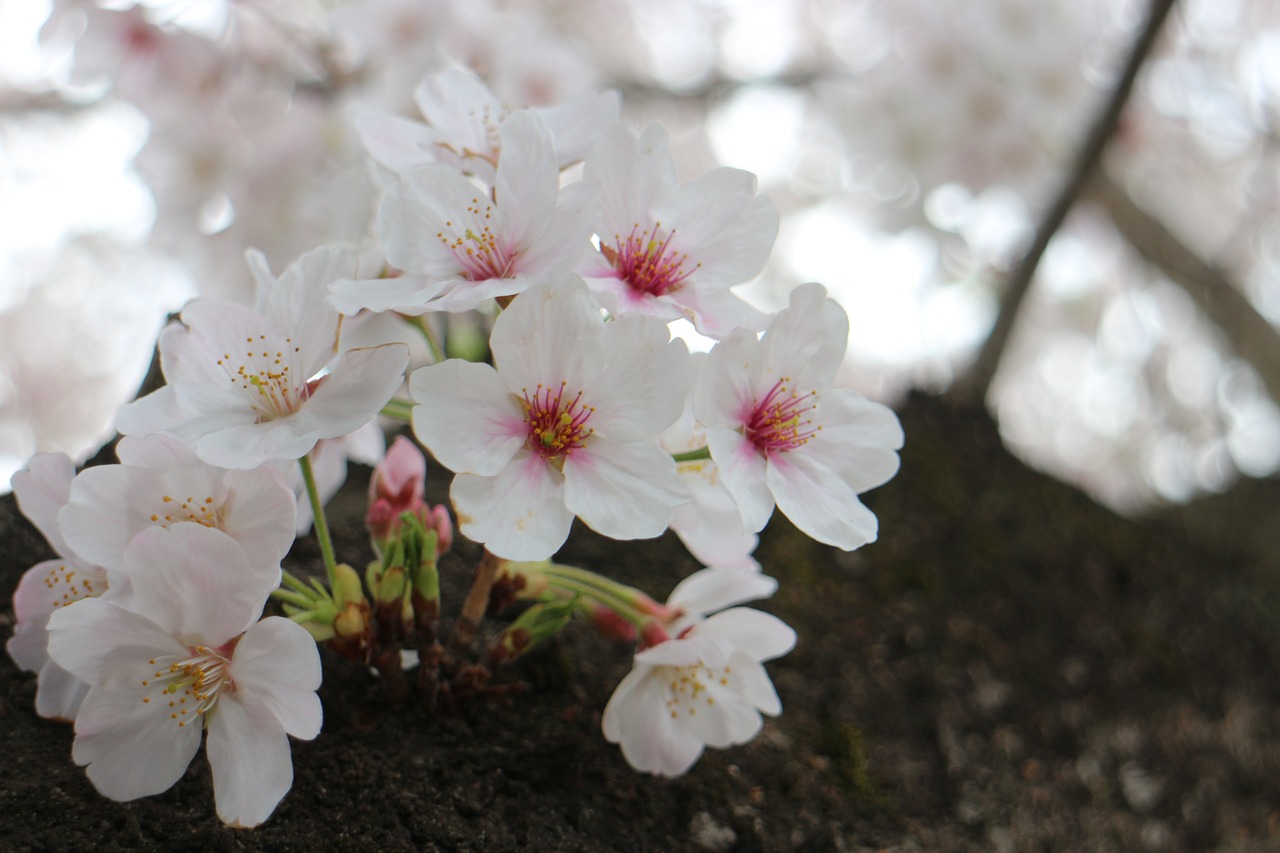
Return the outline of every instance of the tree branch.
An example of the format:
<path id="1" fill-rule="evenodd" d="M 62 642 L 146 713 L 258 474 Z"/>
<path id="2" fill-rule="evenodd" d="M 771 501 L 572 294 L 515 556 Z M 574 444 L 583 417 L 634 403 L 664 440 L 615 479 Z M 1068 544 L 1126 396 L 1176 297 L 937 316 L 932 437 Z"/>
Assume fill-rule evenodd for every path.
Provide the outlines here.
<path id="1" fill-rule="evenodd" d="M 951 390 L 952 399 L 975 404 L 985 398 L 1009 338 L 1020 307 L 1030 287 L 1036 269 L 1053 235 L 1057 232 L 1099 161 L 1103 150 L 1115 131 L 1121 114 L 1141 68 L 1175 0 L 1152 0 L 1146 25 L 1134 42 L 1122 73 L 1109 99 L 1092 124 L 1060 189 L 1038 225 L 1031 245 L 1018 265 L 1010 274 L 1002 295 L 994 327 L 973 365 Z"/>
<path id="2" fill-rule="evenodd" d="M 1273 399 L 1280 400 L 1280 334 L 1252 305 L 1242 292 L 1221 271 L 1192 252 L 1158 219 L 1138 206 L 1125 191 L 1100 170 L 1085 191 L 1085 198 L 1100 205 L 1107 213 L 1117 229 L 1142 256 L 1185 290 L 1205 314 L 1227 335 L 1236 354 L 1250 363 L 1260 375 Z"/>

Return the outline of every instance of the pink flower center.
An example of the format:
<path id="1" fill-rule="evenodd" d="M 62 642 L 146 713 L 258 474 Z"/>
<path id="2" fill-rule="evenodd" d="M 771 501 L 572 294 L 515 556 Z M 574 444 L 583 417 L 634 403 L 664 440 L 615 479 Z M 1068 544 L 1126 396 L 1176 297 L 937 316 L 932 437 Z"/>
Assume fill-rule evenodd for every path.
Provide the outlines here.
<path id="1" fill-rule="evenodd" d="M 799 395 L 787 386 L 790 377 L 782 377 L 762 399 L 756 403 L 742 430 L 761 453 L 767 455 L 791 450 L 807 443 L 822 427 L 815 425 L 810 415 L 817 405 L 817 391 Z"/>
<path id="2" fill-rule="evenodd" d="M 580 391 L 570 398 L 566 393 L 566 383 L 562 382 L 559 389 L 554 391 L 539 384 L 532 396 L 524 389 L 522 402 L 528 433 L 528 447 L 547 460 L 556 461 L 583 446 L 594 430 L 587 425 L 595 409 L 582 404 Z"/>
<path id="3" fill-rule="evenodd" d="M 634 291 L 655 296 L 660 296 L 680 288 L 685 280 L 700 267 L 700 263 L 689 265 L 688 255 L 671 249 L 671 243 L 675 233 L 674 229 L 663 239 L 659 239 L 660 223 L 656 223 L 652 231 L 644 230 L 637 224 L 626 238 L 616 235 L 614 248 L 602 243 L 600 250 L 614 267 L 620 278 Z"/>
<path id="4" fill-rule="evenodd" d="M 446 221 L 446 227 L 455 230 L 437 232 L 436 237 L 453 255 L 462 269 L 462 277 L 472 281 L 481 281 L 498 278 L 506 278 L 511 275 L 518 255 L 504 244 L 492 228 L 493 206 L 475 196 L 467 208 L 471 224 L 462 228 L 460 235 L 452 221 Z"/>

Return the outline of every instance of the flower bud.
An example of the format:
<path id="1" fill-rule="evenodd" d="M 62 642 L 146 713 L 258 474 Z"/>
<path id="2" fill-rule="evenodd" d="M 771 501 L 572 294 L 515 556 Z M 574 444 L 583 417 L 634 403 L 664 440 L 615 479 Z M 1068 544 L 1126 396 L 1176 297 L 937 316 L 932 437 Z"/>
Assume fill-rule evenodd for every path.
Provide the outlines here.
<path id="1" fill-rule="evenodd" d="M 445 505 L 436 505 L 428 510 L 428 518 L 424 520 L 424 526 L 430 529 L 434 529 L 437 535 L 436 546 L 436 556 L 437 560 L 451 550 L 453 538 L 453 528 L 450 515 Z"/>
<path id="2" fill-rule="evenodd" d="M 335 566 L 333 587 L 334 601 L 337 611 L 332 623 L 333 636 L 329 645 L 344 656 L 352 659 L 366 661 L 371 651 L 374 633 L 369 602 L 365 596 L 361 580 L 357 572 L 349 564 L 339 564 Z"/>
<path id="3" fill-rule="evenodd" d="M 495 667 L 513 660 L 527 652 L 539 643 L 556 634 L 569 623 L 577 606 L 575 600 L 553 600 L 533 605 L 527 609 L 497 638 L 489 653 L 490 664 Z"/>
<path id="4" fill-rule="evenodd" d="M 366 523 L 376 547 L 380 550 L 387 541 L 399 533 L 402 513 L 409 512 L 424 520 L 424 526 L 432 526 L 431 512 L 423 501 L 426 466 L 425 457 L 414 442 L 404 436 L 397 436 L 381 462 L 375 468 L 369 484 L 369 508 L 366 515 Z"/>
<path id="5" fill-rule="evenodd" d="M 615 611 L 595 602 L 587 602 L 580 605 L 580 608 L 596 631 L 607 639 L 629 642 L 634 642 L 637 636 L 635 627 Z"/>

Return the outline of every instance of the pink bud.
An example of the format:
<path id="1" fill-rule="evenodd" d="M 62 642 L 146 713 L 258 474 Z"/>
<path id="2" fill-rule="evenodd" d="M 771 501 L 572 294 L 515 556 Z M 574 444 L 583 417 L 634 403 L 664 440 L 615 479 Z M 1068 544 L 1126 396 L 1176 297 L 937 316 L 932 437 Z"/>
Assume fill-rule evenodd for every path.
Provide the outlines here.
<path id="1" fill-rule="evenodd" d="M 634 642 L 636 637 L 635 628 L 615 611 L 598 605 L 591 608 L 590 621 L 594 628 L 605 638 L 627 642 Z"/>
<path id="2" fill-rule="evenodd" d="M 453 528 L 450 515 L 445 505 L 437 505 L 429 509 L 429 518 L 424 519 L 424 526 L 428 529 L 434 529 L 437 534 L 436 559 L 451 551 L 453 536 Z"/>
<path id="3" fill-rule="evenodd" d="M 384 542 L 390 539 L 398 525 L 399 515 L 388 500 L 381 497 L 370 505 L 366 515 L 366 525 L 373 539 L 377 542 Z"/>
<path id="4" fill-rule="evenodd" d="M 381 462 L 375 468 L 369 484 L 369 508 L 366 515 L 366 524 L 375 542 L 385 542 L 399 531 L 399 516 L 406 511 L 411 511 L 422 517 L 426 515 L 426 506 L 423 501 L 426 466 L 425 457 L 414 442 L 404 436 L 397 436 Z M 424 524 L 431 524 L 430 520 L 424 517 Z"/>
<path id="5" fill-rule="evenodd" d="M 641 649 L 652 647 L 671 639 L 665 628 L 660 622 L 655 620 L 647 623 L 641 628 L 640 635 L 641 642 L 640 643 Z"/>
<path id="6" fill-rule="evenodd" d="M 376 466 L 370 481 L 369 499 L 371 504 L 379 498 L 384 498 L 391 502 L 398 512 L 413 509 L 423 498 L 426 469 L 426 458 L 411 439 L 401 435 L 395 438 L 382 461 Z"/>

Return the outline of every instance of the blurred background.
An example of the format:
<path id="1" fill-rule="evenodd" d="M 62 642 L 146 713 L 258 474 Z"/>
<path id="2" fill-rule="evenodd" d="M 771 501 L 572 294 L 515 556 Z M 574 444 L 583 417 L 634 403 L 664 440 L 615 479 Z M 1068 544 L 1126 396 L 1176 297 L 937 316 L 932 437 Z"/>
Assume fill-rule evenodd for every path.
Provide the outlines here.
<path id="1" fill-rule="evenodd" d="M 376 192 L 349 117 L 353 107 L 416 115 L 411 92 L 423 75 L 456 62 L 473 67 L 509 104 L 543 105 L 586 90 L 620 89 L 627 120 L 666 125 L 685 181 L 718 164 L 752 170 L 783 215 L 779 237 L 767 270 L 741 292 L 760 307 L 775 311 L 801 281 L 822 281 L 850 314 L 851 331 L 844 383 L 891 404 L 913 389 L 942 394 L 961 378 L 993 326 L 1002 288 L 1110 92 L 1148 13 L 1148 3 L 1125 0 L 302 0 L 0 0 L 0 485 L 35 452 L 62 450 L 82 460 L 110 437 L 115 409 L 136 393 L 164 317 L 196 294 L 249 299 L 244 249 L 259 246 L 278 270 L 310 246 L 367 234 Z M 1138 513 L 1273 473 L 1280 464 L 1280 204 L 1280 5 L 1268 0 L 1181 0 L 1162 30 L 1102 161 L 1043 258 L 986 398 L 1008 445 L 1030 462 L 1080 486 L 1121 513 Z"/>

